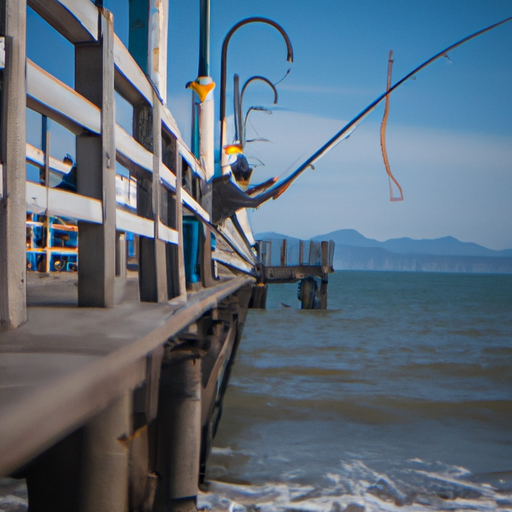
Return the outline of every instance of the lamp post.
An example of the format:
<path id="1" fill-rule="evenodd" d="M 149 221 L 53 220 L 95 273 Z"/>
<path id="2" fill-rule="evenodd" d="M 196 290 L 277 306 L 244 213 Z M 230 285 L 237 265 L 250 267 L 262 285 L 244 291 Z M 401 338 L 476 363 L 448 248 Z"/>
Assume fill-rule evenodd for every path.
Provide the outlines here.
<path id="1" fill-rule="evenodd" d="M 221 174 L 229 174 L 227 158 L 222 149 L 226 144 L 226 94 L 227 55 L 227 51 L 230 40 L 234 33 L 241 27 L 250 23 L 264 23 L 273 27 L 281 33 L 287 45 L 287 62 L 293 62 L 293 51 L 290 39 L 287 34 L 281 26 L 272 20 L 262 17 L 252 17 L 242 20 L 233 26 L 224 39 L 222 47 L 221 66 L 220 114 L 221 130 L 220 138 L 221 150 Z"/>

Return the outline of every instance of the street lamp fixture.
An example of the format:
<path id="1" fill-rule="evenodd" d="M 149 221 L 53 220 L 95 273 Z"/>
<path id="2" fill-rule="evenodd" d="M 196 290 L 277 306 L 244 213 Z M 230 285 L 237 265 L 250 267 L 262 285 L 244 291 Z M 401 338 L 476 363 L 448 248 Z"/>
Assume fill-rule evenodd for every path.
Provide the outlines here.
<path id="1" fill-rule="evenodd" d="M 287 62 L 293 62 L 293 51 L 290 39 L 287 34 L 281 26 L 272 20 L 262 17 L 252 17 L 242 20 L 233 26 L 224 39 L 222 47 L 221 66 L 220 104 L 221 138 L 221 170 L 226 162 L 224 153 L 222 149 L 226 144 L 226 94 L 227 57 L 227 51 L 230 40 L 234 33 L 242 26 L 252 23 L 264 23 L 270 25 L 280 32 L 284 39 L 287 47 Z"/>

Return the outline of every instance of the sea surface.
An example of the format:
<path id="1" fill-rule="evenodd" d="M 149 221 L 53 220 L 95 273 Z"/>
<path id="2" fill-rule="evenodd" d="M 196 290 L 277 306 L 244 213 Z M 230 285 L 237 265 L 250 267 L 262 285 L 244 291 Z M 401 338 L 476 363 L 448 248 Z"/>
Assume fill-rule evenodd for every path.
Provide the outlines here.
<path id="1" fill-rule="evenodd" d="M 330 277 L 328 311 L 300 311 L 295 285 L 270 285 L 267 310 L 250 310 L 210 463 L 205 487 L 198 504 L 214 511 L 330 511 L 334 512 L 407 511 L 512 511 L 512 275 L 410 273 L 339 271 Z"/>
<path id="2" fill-rule="evenodd" d="M 250 310 L 223 410 L 223 415 L 208 469 L 207 482 L 199 497 L 199 506 L 214 511 L 302 511 L 351 512 L 395 511 L 512 511 L 512 275 L 492 275 L 339 271 L 330 276 L 328 311 L 300 311 L 296 285 L 270 285 L 267 310 Z M 0 511 L 26 512 L 26 497 L 20 489 L 0 489 Z"/>

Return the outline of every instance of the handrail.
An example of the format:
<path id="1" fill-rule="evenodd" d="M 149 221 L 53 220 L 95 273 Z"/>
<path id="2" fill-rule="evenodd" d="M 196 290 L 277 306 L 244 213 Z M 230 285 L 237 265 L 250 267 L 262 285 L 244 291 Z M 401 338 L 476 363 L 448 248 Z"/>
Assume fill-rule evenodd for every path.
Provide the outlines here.
<path id="1" fill-rule="evenodd" d="M 98 9 L 93 2 L 76 0 L 68 0 L 64 1 L 54 0 L 27 0 L 27 4 L 59 32 L 71 42 L 76 43 L 90 41 L 98 41 L 99 37 L 98 30 Z"/>
<path id="2" fill-rule="evenodd" d="M 93 133 L 99 134 L 101 130 L 101 116 L 98 108 L 78 93 L 27 58 L 27 105 L 35 110 L 56 120 L 75 133 L 80 133 L 84 128 Z"/>
<path id="3" fill-rule="evenodd" d="M 210 215 L 189 192 L 181 187 L 178 195 L 176 174 L 162 162 L 158 149 L 153 153 L 130 133 L 111 120 L 105 125 L 100 108 L 82 95 L 27 58 L 27 106 L 57 122 L 78 136 L 84 136 L 84 131 L 103 138 L 106 125 L 107 135 L 115 143 L 115 159 L 140 179 L 151 179 L 152 174 L 158 172 L 158 181 L 153 181 L 153 187 L 157 182 L 163 189 L 177 194 L 183 207 L 198 218 L 219 240 L 223 240 L 222 247 L 213 258 L 226 265 L 250 274 L 254 273 L 254 266 L 257 260 L 254 254 L 234 227 L 218 227 L 212 224 Z M 161 130 L 175 140 L 176 166 L 187 165 L 198 180 L 206 181 L 207 176 L 201 164 L 186 145 L 171 113 L 165 105 L 161 105 L 154 87 L 122 42 L 112 31 L 111 19 L 101 10 L 89 4 L 85 14 L 81 13 L 79 0 L 44 0 L 28 0 L 30 5 L 35 6 L 43 12 L 43 17 L 62 34 L 62 29 L 52 18 L 51 9 L 58 9 L 63 17 L 67 8 L 75 26 L 63 35 L 74 43 L 78 21 L 84 14 L 86 22 L 94 11 L 100 21 L 98 25 L 106 33 L 101 36 L 97 32 L 86 37 L 99 40 L 103 37 L 101 44 L 109 46 L 110 71 L 104 71 L 114 77 L 112 87 L 133 106 L 143 104 L 150 109 L 158 108 Z M 108 223 L 109 202 L 33 183 L 27 181 L 26 196 L 27 211 L 50 216 L 60 216 L 99 225 Z M 179 231 L 168 226 L 157 216 L 147 218 L 118 204 L 114 209 L 115 215 L 115 230 L 131 232 L 147 239 L 157 239 L 170 244 L 178 244 L 181 236 Z M 71 166 L 27 143 L 26 159 L 35 165 L 52 169 L 62 176 L 71 171 Z M 155 142 L 161 140 L 155 123 L 152 128 Z M 79 89 L 83 94 L 89 94 L 83 84 Z M 110 43 L 103 38 L 110 33 Z M 145 201 L 154 201 L 154 197 L 146 197 Z M 83 177 L 83 167 L 79 167 L 79 172 Z M 147 212 L 155 209 L 154 203 Z M 102 197 L 94 192 L 96 198 Z"/>

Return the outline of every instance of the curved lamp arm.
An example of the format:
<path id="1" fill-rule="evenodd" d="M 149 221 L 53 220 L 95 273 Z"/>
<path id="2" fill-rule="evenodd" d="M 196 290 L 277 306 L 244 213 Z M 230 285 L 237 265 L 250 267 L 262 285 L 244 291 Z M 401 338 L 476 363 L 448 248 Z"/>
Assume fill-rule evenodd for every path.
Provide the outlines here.
<path id="1" fill-rule="evenodd" d="M 272 89 L 274 93 L 274 104 L 277 104 L 278 100 L 278 94 L 277 90 L 275 86 L 271 81 L 266 78 L 262 76 L 257 75 L 252 77 L 247 80 L 242 88 L 240 96 L 240 102 L 243 106 L 243 97 L 246 89 L 249 84 L 254 81 L 259 80 L 264 82 L 268 84 Z"/>
<path id="2" fill-rule="evenodd" d="M 287 34 L 281 26 L 272 20 L 262 17 L 251 17 L 242 20 L 233 26 L 224 39 L 222 47 L 221 68 L 220 102 L 221 139 L 221 145 L 224 144 L 224 121 L 226 113 L 226 85 L 227 63 L 227 51 L 230 40 L 234 33 L 241 27 L 250 23 L 265 23 L 275 28 L 282 34 L 287 46 L 287 62 L 293 62 L 293 50 L 290 39 Z"/>
<path id="3" fill-rule="evenodd" d="M 242 148 L 244 148 L 246 143 L 246 134 L 245 129 L 248 115 L 251 110 L 262 110 L 262 108 L 255 108 L 251 107 L 246 114 L 244 122 L 242 124 L 241 118 L 241 114 L 243 106 L 243 99 L 245 91 L 248 85 L 252 82 L 258 80 L 268 84 L 272 89 L 274 93 L 274 104 L 277 104 L 278 100 L 278 94 L 277 90 L 275 86 L 271 81 L 266 78 L 262 76 L 257 75 L 252 77 L 247 80 L 242 88 L 239 99 L 239 113 L 240 137 L 240 141 L 242 145 Z"/>

